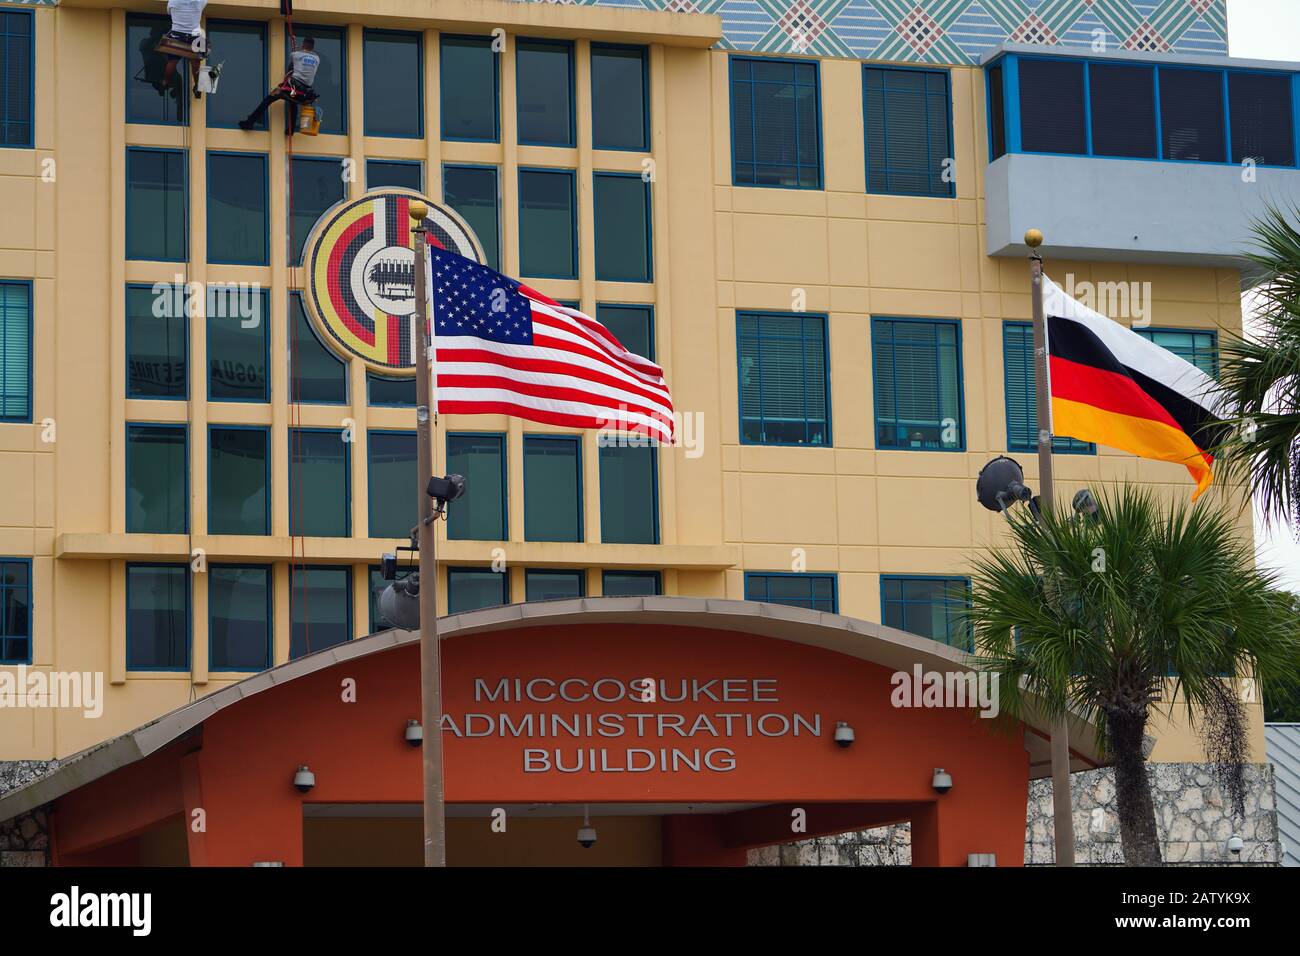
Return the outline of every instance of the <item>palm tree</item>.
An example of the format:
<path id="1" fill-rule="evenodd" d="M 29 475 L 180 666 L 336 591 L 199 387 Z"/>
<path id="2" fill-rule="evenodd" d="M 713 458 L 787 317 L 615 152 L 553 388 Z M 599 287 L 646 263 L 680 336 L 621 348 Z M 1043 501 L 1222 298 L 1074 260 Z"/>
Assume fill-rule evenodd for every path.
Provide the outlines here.
<path id="1" fill-rule="evenodd" d="M 1216 453 L 1229 478 L 1245 479 L 1246 490 L 1253 489 L 1262 511 L 1270 520 L 1291 520 L 1300 532 L 1300 207 L 1287 214 L 1271 205 L 1263 217 L 1253 224 L 1254 244 L 1246 256 L 1262 283 L 1256 289 L 1258 301 L 1257 326 L 1250 339 L 1226 335 L 1221 351 L 1220 380 L 1235 427 Z"/>
<path id="2" fill-rule="evenodd" d="M 1038 521 L 1024 509 L 1008 512 L 1010 542 L 981 554 L 973 563 L 970 621 L 976 642 L 978 665 L 998 675 L 1002 710 L 1013 719 L 1035 713 L 1054 722 L 1070 709 L 1097 727 L 1098 743 L 1114 764 L 1123 851 L 1128 865 L 1160 865 L 1161 859 L 1153 803 L 1145 765 L 1144 735 L 1167 678 L 1176 682 L 1168 706 L 1180 697 L 1239 816 L 1243 812 L 1247 725 L 1237 683 L 1223 675 L 1251 675 L 1264 686 L 1290 688 L 1300 681 L 1300 618 L 1294 597 L 1276 588 L 1273 573 L 1256 569 L 1251 541 L 1225 512 L 1207 504 L 1165 503 L 1149 491 L 1126 486 L 1100 496 L 1096 516 L 1084 518 L 1046 510 Z"/>

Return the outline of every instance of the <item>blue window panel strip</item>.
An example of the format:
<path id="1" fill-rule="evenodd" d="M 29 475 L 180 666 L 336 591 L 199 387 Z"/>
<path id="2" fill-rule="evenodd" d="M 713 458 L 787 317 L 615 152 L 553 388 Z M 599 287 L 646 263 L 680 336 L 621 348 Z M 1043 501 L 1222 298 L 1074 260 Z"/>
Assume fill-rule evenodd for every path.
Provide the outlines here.
<path id="1" fill-rule="evenodd" d="M 968 652 L 973 651 L 973 635 L 964 614 L 970 605 L 970 581 L 967 577 L 922 575 L 881 575 L 882 623 Z"/>
<path id="2" fill-rule="evenodd" d="M 1003 322 L 1003 347 L 1007 443 L 1008 451 L 1031 453 L 1037 451 L 1036 368 L 1033 347 L 1032 327 L 1031 323 Z M 1095 454 L 1097 446 L 1073 438 L 1053 436 L 1053 452 L 1060 454 Z"/>
<path id="3" fill-rule="evenodd" d="M 32 421 L 33 359 L 33 285 L 31 280 L 7 280 L 0 283 L 0 422 L 14 422 L 23 423 Z"/>
<path id="4" fill-rule="evenodd" d="M 936 451 L 965 451 L 964 394 L 961 352 L 961 322 L 943 319 L 873 318 L 871 338 L 876 446 L 880 449 L 902 449 Z"/>
<path id="5" fill-rule="evenodd" d="M 192 601 L 190 568 L 188 564 L 130 563 L 126 565 L 126 659 L 128 672 L 182 672 L 190 670 L 192 635 L 191 607 Z M 149 574 L 156 575 L 152 586 L 136 585 L 137 580 Z M 140 608 L 140 598 L 147 595 L 154 605 Z"/>
<path id="6" fill-rule="evenodd" d="M 863 91 L 867 193 L 950 197 L 954 195 L 950 78 L 948 71 L 899 68 L 863 67 Z"/>
<path id="7" fill-rule="evenodd" d="M 832 574 L 779 572 L 746 572 L 744 578 L 745 600 L 779 604 L 838 614 L 837 576 Z"/>
<path id="8" fill-rule="evenodd" d="M 1149 328 L 1132 329 L 1143 337 L 1170 351 L 1192 364 L 1213 378 L 1217 378 L 1218 366 L 1217 333 L 1213 330 L 1203 329 Z"/>
<path id="9" fill-rule="evenodd" d="M 736 313 L 738 377 L 741 443 L 751 444 L 830 446 L 832 441 L 827 322 L 824 314 L 740 312 Z"/>
<path id="10" fill-rule="evenodd" d="M 2 558 L 0 562 L 0 665 L 30 665 L 33 660 L 33 605 L 32 558 Z"/>
<path id="11" fill-rule="evenodd" d="M 0 15 L 0 148 L 33 148 L 35 120 L 34 114 L 35 80 L 34 54 L 35 14 L 28 10 L 1 10 Z"/>
<path id="12" fill-rule="evenodd" d="M 731 57 L 729 66 L 733 185 L 777 188 L 822 189 L 822 145 L 818 62 L 810 60 L 786 60 L 767 58 Z"/>
<path id="13" fill-rule="evenodd" d="M 237 564 L 210 565 L 209 596 L 209 670 L 213 672 L 230 673 L 258 672 L 272 666 L 273 644 L 273 596 L 274 588 L 273 569 L 271 565 Z M 262 616 L 240 620 L 228 616 L 223 619 L 218 614 L 219 608 L 214 606 L 213 592 L 216 588 L 230 586 L 232 591 L 242 584 L 257 587 L 254 579 L 228 584 L 220 579 L 245 574 L 262 576 L 265 594 L 260 606 Z"/>

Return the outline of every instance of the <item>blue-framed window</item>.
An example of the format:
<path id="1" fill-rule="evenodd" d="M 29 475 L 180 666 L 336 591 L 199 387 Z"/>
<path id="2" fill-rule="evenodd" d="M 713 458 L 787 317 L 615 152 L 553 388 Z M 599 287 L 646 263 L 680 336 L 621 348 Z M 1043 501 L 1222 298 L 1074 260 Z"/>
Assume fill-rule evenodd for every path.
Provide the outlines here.
<path id="1" fill-rule="evenodd" d="M 190 670 L 191 626 L 190 566 L 185 564 L 128 563 L 126 567 L 126 666 L 129 671 L 186 671 Z"/>
<path id="2" fill-rule="evenodd" d="M 289 530 L 291 535 L 345 537 L 351 534 L 350 441 L 345 441 L 342 429 L 290 428 L 289 433 L 290 452 L 289 485 Z"/>
<path id="3" fill-rule="evenodd" d="M 441 134 L 442 140 L 457 141 L 498 142 L 500 137 L 500 68 L 498 55 L 493 49 L 493 37 L 443 35 L 440 39 Z"/>
<path id="4" fill-rule="evenodd" d="M 447 574 L 447 590 L 448 614 L 455 614 L 510 603 L 510 586 L 508 569 L 498 572 L 490 568 L 476 567 L 449 567 Z"/>
<path id="5" fill-rule="evenodd" d="M 732 56 L 730 60 L 730 87 L 733 181 L 734 185 L 816 189 L 822 189 L 822 157 L 819 82 L 819 69 L 816 61 Z"/>
<path id="6" fill-rule="evenodd" d="M 1003 350 L 1008 451 L 1031 453 L 1037 451 L 1036 365 L 1034 356 L 1032 326 L 1029 322 L 1003 322 Z M 1056 436 L 1053 440 L 1053 451 L 1057 453 L 1094 454 L 1097 446 L 1073 438 Z"/>
<path id="7" fill-rule="evenodd" d="M 251 105 L 260 102 L 268 89 L 267 30 L 265 24 L 253 22 L 209 19 L 206 25 L 209 47 L 214 52 L 213 60 L 223 63 L 218 94 L 206 100 L 206 121 L 209 128 L 232 128 L 247 116 Z M 258 129 L 266 129 L 265 115 L 259 122 Z"/>
<path id="8" fill-rule="evenodd" d="M 443 168 L 444 201 L 463 218 L 474 232 L 483 248 L 488 267 L 500 270 L 500 224 L 498 170 L 496 166 L 445 164 Z"/>
<path id="9" fill-rule="evenodd" d="M 866 191 L 870 193 L 948 197 L 954 196 L 950 77 L 949 71 L 863 66 L 863 91 L 866 150 Z"/>
<path id="10" fill-rule="evenodd" d="M 893 318 L 872 318 L 872 368 L 877 448 L 958 451 L 965 448 L 960 322 L 954 320 Z"/>
<path id="11" fill-rule="evenodd" d="M 416 406 L 416 389 L 414 377 L 400 378 L 392 378 L 367 372 L 368 404 L 372 406 L 412 408 Z"/>
<path id="12" fill-rule="evenodd" d="M 583 540 L 582 448 L 579 437 L 555 435 L 525 435 L 523 439 L 525 541 L 558 541 L 579 542 Z"/>
<path id="13" fill-rule="evenodd" d="M 160 283 L 153 285 L 129 284 L 126 289 L 125 317 L 126 321 L 125 341 L 127 362 L 126 397 L 135 399 L 182 400 L 187 398 L 188 331 L 187 296 L 182 286 Z"/>
<path id="14" fill-rule="evenodd" d="M 570 41 L 521 38 L 515 41 L 518 123 L 518 140 L 519 144 L 570 147 L 575 146 L 573 45 Z"/>
<path id="15" fill-rule="evenodd" d="M 499 433 L 449 433 L 446 440 L 447 472 L 464 476 L 466 480 L 466 494 L 448 508 L 447 535 L 449 540 L 480 540 L 503 541 L 508 540 L 508 476 L 506 454 L 506 435 Z"/>
<path id="16" fill-rule="evenodd" d="M 268 669 L 272 665 L 273 580 L 272 567 L 265 565 L 214 565 L 208 568 L 209 638 L 209 670 L 216 672 L 253 672 Z"/>
<path id="17" fill-rule="evenodd" d="M 320 132 L 327 134 L 347 134 L 347 28 L 336 26 L 296 25 L 295 32 L 299 45 L 307 38 L 313 39 L 315 52 L 320 60 L 313 86 L 318 96 L 316 103 L 318 117 L 321 121 Z M 286 64 L 290 51 L 290 42 L 286 30 L 285 43 Z"/>
<path id="18" fill-rule="evenodd" d="M 337 158 L 305 156 L 295 156 L 291 159 L 293 183 L 290 216 L 291 226 L 288 257 L 290 265 L 300 265 L 305 244 L 312 228 L 323 213 L 336 203 L 345 198 L 346 190 L 342 161 Z"/>
<path id="19" fill-rule="evenodd" d="M 882 620 L 885 625 L 967 651 L 973 648 L 972 632 L 963 616 L 970 603 L 970 580 L 961 576 L 881 575 Z"/>
<path id="20" fill-rule="evenodd" d="M 637 445 L 627 444 L 599 448 L 601 540 L 606 543 L 657 544 L 659 540 L 657 451 L 653 445 Z"/>
<path id="21" fill-rule="evenodd" d="M 210 425 L 209 430 L 208 469 L 208 534 L 270 535 L 271 531 L 270 508 L 270 430 L 264 426 Z"/>
<path id="22" fill-rule="evenodd" d="M 139 147 L 128 147 L 126 151 L 126 197 L 125 222 L 127 259 L 184 262 L 188 256 L 188 188 L 187 155 L 185 150 Z"/>
<path id="23" fill-rule="evenodd" d="M 417 482 L 417 437 L 414 431 L 380 430 L 371 429 L 367 437 L 369 501 L 368 512 L 368 535 L 373 538 L 409 538 L 411 530 L 418 524 L 417 505 L 414 493 Z"/>
<path id="24" fill-rule="evenodd" d="M 397 187 L 423 192 L 423 163 L 417 160 L 390 160 L 368 159 L 366 163 L 366 185 L 368 189 L 380 187 Z"/>
<path id="25" fill-rule="evenodd" d="M 301 567 L 290 565 L 290 660 L 346 642 L 352 638 L 352 584 L 351 567 L 319 566 Z"/>
<path id="26" fill-rule="evenodd" d="M 1300 87 L 1300 73 L 1124 60 L 1064 57 L 1047 54 L 1006 54 L 985 68 L 990 133 L 990 156 L 994 159 L 1006 152 L 1049 153 L 1152 160 L 1240 164 L 1248 159 L 1257 165 L 1295 168 L 1297 161 L 1296 89 Z"/>
<path id="27" fill-rule="evenodd" d="M 251 265 L 269 265 L 269 188 L 267 155 L 259 153 L 209 151 L 207 155 L 207 259 L 208 263 Z"/>
<path id="28" fill-rule="evenodd" d="M 525 577 L 525 600 L 530 602 L 537 601 L 571 599 L 585 596 L 585 571 L 578 569 L 573 570 L 561 569 L 526 569 L 524 573 Z"/>
<path id="29" fill-rule="evenodd" d="M 290 296 L 290 401 L 314 404 L 346 404 L 348 400 L 348 374 L 346 364 L 322 343 L 305 311 L 301 293 L 293 292 Z"/>
<path id="30" fill-rule="evenodd" d="M 363 32 L 363 70 L 364 130 L 366 136 L 410 138 L 423 137 L 423 34 L 418 32 L 367 29 Z"/>
<path id="31" fill-rule="evenodd" d="M 33 296 L 31 280 L 2 280 L 0 284 L 0 422 L 30 422 L 32 418 L 33 341 Z"/>
<path id="32" fill-rule="evenodd" d="M 740 440 L 746 444 L 808 445 L 832 445 L 829 378 L 827 320 L 823 314 L 740 312 L 736 313 L 738 352 L 738 377 L 740 397 Z"/>
<path id="33" fill-rule="evenodd" d="M 189 471 L 187 425 L 181 424 L 127 423 L 126 428 L 125 466 L 126 470 L 126 532 L 131 533 L 182 534 L 188 533 Z"/>
<path id="34" fill-rule="evenodd" d="M 596 319 L 609 330 L 628 351 L 654 361 L 655 352 L 654 310 L 652 305 L 602 303 L 597 305 Z M 572 308 L 580 308 L 575 304 Z"/>
<path id="35" fill-rule="evenodd" d="M 650 183 L 635 173 L 596 172 L 593 176 L 593 192 L 596 278 L 604 281 L 649 282 L 653 279 L 651 190 Z"/>
<path id="36" fill-rule="evenodd" d="M 28 558 L 0 558 L 0 665 L 32 664 L 33 644 L 32 611 L 32 560 Z"/>
<path id="37" fill-rule="evenodd" d="M 1180 329 L 1147 327 L 1132 329 L 1138 334 L 1182 358 L 1213 378 L 1218 377 L 1218 359 L 1217 334 L 1214 330 L 1202 329 Z"/>
<path id="38" fill-rule="evenodd" d="M 270 312 L 269 289 L 251 289 L 245 284 L 208 283 L 206 311 L 208 377 L 208 400 L 264 403 L 270 400 L 269 368 L 270 360 Z"/>
<path id="39" fill-rule="evenodd" d="M 778 572 L 746 572 L 744 578 L 745 600 L 780 604 L 833 613 L 838 613 L 837 576 L 832 574 Z"/>
<path id="40" fill-rule="evenodd" d="M 520 168 L 519 173 L 519 242 L 521 275 L 531 277 L 576 279 L 578 275 L 578 242 L 574 171 L 558 169 Z"/>
<path id="41" fill-rule="evenodd" d="M 591 64 L 593 149 L 644 150 L 649 146 L 648 58 L 646 47 L 591 43 Z"/>
<path id="42" fill-rule="evenodd" d="M 660 571 L 613 571 L 607 570 L 602 573 L 602 595 L 614 597 L 653 596 L 662 594 L 662 576 Z"/>
<path id="43" fill-rule="evenodd" d="M 168 16 L 127 13 L 125 25 L 125 118 L 127 123 L 166 125 L 185 125 L 188 121 L 188 90 L 190 70 L 181 68 L 188 64 L 179 63 L 171 78 L 164 77 L 169 57 L 155 51 L 157 44 L 170 27 Z"/>
<path id="44" fill-rule="evenodd" d="M 34 143 L 34 12 L 27 10 L 0 10 L 0 147 L 32 148 Z"/>

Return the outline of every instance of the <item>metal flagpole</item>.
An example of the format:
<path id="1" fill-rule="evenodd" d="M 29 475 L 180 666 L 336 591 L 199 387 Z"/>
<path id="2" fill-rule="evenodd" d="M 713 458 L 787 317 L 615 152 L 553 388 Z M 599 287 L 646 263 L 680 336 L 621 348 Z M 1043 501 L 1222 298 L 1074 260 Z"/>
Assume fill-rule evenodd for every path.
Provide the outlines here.
<path id="1" fill-rule="evenodd" d="M 1042 258 L 1038 250 L 1043 240 L 1042 232 L 1031 228 L 1025 235 L 1025 243 L 1030 249 L 1029 260 L 1033 324 L 1033 343 L 1035 358 L 1037 439 L 1041 509 L 1050 512 L 1053 504 L 1053 469 L 1050 403 L 1049 362 L 1043 300 L 1043 275 Z M 1054 728 L 1050 739 L 1055 841 L 1055 860 L 1057 866 L 1073 866 L 1075 862 L 1067 721 L 1064 714 Z"/>
<path id="2" fill-rule="evenodd" d="M 428 328 L 429 310 L 425 267 L 427 234 L 423 224 L 428 215 L 428 206 L 413 199 L 409 204 L 409 215 L 413 223 L 415 258 L 414 280 L 415 294 L 417 420 L 418 512 L 420 650 L 421 668 L 421 722 L 423 730 L 423 785 L 424 863 L 425 867 L 446 867 L 443 760 L 441 729 L 442 709 L 436 591 L 435 534 L 433 501 L 428 493 L 428 483 L 433 474 L 433 441 L 431 431 L 431 377 Z"/>

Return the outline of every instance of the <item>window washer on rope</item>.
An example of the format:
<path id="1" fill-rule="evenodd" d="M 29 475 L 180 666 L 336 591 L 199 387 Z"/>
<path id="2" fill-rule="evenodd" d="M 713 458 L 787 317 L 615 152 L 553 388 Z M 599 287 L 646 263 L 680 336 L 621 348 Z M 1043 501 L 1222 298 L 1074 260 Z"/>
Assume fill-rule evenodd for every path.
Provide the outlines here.
<path id="1" fill-rule="evenodd" d="M 171 20 L 170 31 L 162 37 L 157 48 L 158 52 L 166 54 L 168 59 L 162 78 L 164 88 L 176 82 L 177 63 L 182 59 L 189 59 L 196 99 L 201 96 L 197 83 L 200 67 L 207 54 L 206 40 L 201 27 L 201 19 L 208 0 L 168 0 L 167 7 Z"/>
<path id="2" fill-rule="evenodd" d="M 302 39 L 301 47 L 290 54 L 291 65 L 283 80 L 272 90 L 249 116 L 238 124 L 244 131 L 251 131 L 273 103 L 277 100 L 284 100 L 286 104 L 286 133 L 291 134 L 297 129 L 298 110 L 301 105 L 313 103 L 318 97 L 313 85 L 321 60 L 320 56 L 314 52 L 314 40 L 309 37 Z"/>

